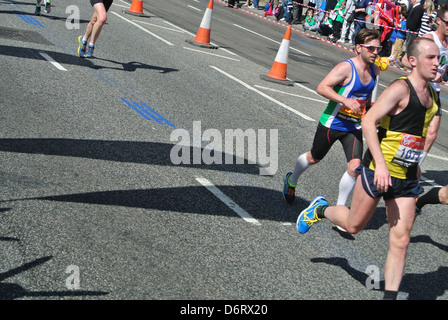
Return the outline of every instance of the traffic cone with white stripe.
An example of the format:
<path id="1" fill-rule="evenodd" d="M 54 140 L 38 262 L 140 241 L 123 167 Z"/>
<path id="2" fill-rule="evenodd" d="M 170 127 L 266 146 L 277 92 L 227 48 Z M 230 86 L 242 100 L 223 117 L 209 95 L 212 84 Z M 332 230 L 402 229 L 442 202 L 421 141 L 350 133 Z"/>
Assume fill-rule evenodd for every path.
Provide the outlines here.
<path id="1" fill-rule="evenodd" d="M 289 51 L 289 47 L 290 39 L 291 35 L 292 25 L 289 25 L 286 32 L 279 49 L 274 62 L 270 71 L 267 75 L 261 75 L 260 77 L 264 80 L 282 84 L 292 86 L 293 82 L 289 81 L 286 77 L 287 73 L 287 68 Z"/>
<path id="2" fill-rule="evenodd" d="M 193 41 L 189 40 L 185 41 L 189 43 L 198 46 L 208 48 L 216 49 L 218 48 L 210 43 L 211 23 L 212 13 L 214 0 L 210 0 L 207 7 L 202 20 L 198 31 L 194 40 Z"/>
<path id="3" fill-rule="evenodd" d="M 141 0 L 133 0 L 131 4 L 131 6 L 129 10 L 125 11 L 124 12 L 128 14 L 139 16 L 146 16 L 143 12 L 143 1 Z"/>

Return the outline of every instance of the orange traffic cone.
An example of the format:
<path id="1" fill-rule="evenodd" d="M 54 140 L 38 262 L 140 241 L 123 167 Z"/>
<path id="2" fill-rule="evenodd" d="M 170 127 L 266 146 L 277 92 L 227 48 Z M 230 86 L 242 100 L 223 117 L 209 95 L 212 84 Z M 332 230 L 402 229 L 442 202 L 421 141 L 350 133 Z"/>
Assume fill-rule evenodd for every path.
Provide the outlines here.
<path id="1" fill-rule="evenodd" d="M 131 4 L 131 6 L 129 10 L 123 12 L 133 15 L 142 16 L 145 16 L 143 12 L 143 1 L 141 0 L 133 0 Z"/>
<path id="2" fill-rule="evenodd" d="M 293 26 L 289 25 L 286 32 L 279 49 L 274 62 L 270 71 L 267 75 L 261 75 L 260 77 L 265 80 L 282 84 L 289 85 L 293 85 L 293 83 L 286 79 L 288 58 L 289 52 L 289 46 L 291 34 L 292 27 Z"/>
<path id="3" fill-rule="evenodd" d="M 202 20 L 198 31 L 194 40 L 193 41 L 189 40 L 185 41 L 189 43 L 197 46 L 215 49 L 218 48 L 210 43 L 211 23 L 212 13 L 214 0 L 210 0 L 207 7 Z"/>

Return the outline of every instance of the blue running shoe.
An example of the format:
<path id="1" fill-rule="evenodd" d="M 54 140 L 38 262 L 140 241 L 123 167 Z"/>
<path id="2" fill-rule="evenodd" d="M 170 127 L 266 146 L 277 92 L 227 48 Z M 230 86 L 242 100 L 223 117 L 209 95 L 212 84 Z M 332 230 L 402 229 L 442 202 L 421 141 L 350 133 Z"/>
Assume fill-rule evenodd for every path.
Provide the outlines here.
<path id="1" fill-rule="evenodd" d="M 96 47 L 89 45 L 88 48 L 89 49 L 85 52 L 84 57 L 87 58 L 92 58 L 93 56 L 94 48 Z"/>
<path id="2" fill-rule="evenodd" d="M 87 41 L 82 42 L 83 37 L 82 35 L 78 37 L 78 42 L 79 44 L 78 49 L 78 53 L 79 57 L 84 58 L 85 53 L 87 44 Z"/>
<path id="3" fill-rule="evenodd" d="M 285 200 L 289 203 L 292 203 L 295 199 L 295 187 L 297 186 L 291 186 L 289 183 L 289 178 L 292 173 L 293 172 L 288 172 L 285 177 L 284 180 L 283 196 Z"/>
<path id="4" fill-rule="evenodd" d="M 308 207 L 301 212 L 297 220 L 297 230 L 301 233 L 303 234 L 307 232 L 311 227 L 314 223 L 321 220 L 317 215 L 316 209 L 321 206 L 328 206 L 328 204 L 324 197 L 320 196 L 318 196 L 312 201 Z"/>

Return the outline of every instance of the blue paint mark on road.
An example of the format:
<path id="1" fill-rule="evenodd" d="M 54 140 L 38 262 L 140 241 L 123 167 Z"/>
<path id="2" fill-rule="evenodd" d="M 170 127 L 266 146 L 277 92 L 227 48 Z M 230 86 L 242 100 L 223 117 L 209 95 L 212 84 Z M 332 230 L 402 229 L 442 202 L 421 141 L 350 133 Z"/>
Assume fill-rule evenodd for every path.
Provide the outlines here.
<path id="1" fill-rule="evenodd" d="M 294 37 L 290 38 L 292 39 L 299 42 L 303 44 L 305 44 L 309 46 L 316 47 L 315 45 L 308 43 L 300 39 Z"/>
<path id="2" fill-rule="evenodd" d="M 158 123 L 162 125 L 167 125 L 172 127 L 176 127 L 174 125 L 165 118 L 145 104 L 144 103 L 130 102 L 123 98 L 120 99 L 140 115 L 147 120 L 153 120 Z"/>
<path id="3" fill-rule="evenodd" d="M 21 19 L 27 23 L 35 25 L 42 27 L 44 27 L 40 22 L 33 17 L 25 15 L 19 14 L 17 14 Z"/>

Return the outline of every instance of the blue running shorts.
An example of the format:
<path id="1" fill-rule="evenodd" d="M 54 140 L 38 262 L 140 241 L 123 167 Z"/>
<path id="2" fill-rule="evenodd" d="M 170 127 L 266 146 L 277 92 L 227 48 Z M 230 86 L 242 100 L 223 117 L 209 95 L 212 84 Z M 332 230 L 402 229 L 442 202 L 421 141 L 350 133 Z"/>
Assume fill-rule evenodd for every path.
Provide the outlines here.
<path id="1" fill-rule="evenodd" d="M 379 192 L 373 183 L 374 179 L 374 171 L 368 168 L 361 164 L 355 171 L 360 174 L 363 187 L 366 192 L 370 197 L 374 198 L 383 197 L 384 200 L 403 197 L 416 197 L 424 191 L 417 179 L 413 180 L 399 179 L 400 178 L 391 177 L 392 181 L 392 186 L 389 187 L 387 192 Z"/>

